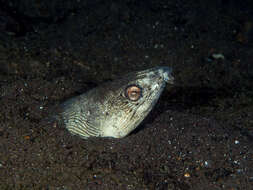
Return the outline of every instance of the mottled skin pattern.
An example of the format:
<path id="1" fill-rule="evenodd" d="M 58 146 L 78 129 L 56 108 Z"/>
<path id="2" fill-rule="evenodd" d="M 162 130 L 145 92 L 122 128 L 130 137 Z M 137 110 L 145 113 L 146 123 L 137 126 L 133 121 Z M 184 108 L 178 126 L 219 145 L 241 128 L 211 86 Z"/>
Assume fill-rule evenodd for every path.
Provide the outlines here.
<path id="1" fill-rule="evenodd" d="M 64 126 L 73 134 L 85 138 L 92 136 L 101 137 L 108 137 L 121 138 L 127 135 L 138 126 L 152 109 L 156 103 L 165 86 L 165 82 L 173 83 L 173 78 L 171 75 L 171 69 L 168 67 L 154 67 L 156 68 L 148 69 L 143 71 L 131 73 L 123 77 L 111 82 L 108 82 L 77 97 L 72 98 L 61 105 L 61 111 L 59 114 Z M 140 93 L 137 100 L 132 101 L 128 96 L 127 98 L 126 89 L 133 84 L 135 89 L 140 89 Z"/>

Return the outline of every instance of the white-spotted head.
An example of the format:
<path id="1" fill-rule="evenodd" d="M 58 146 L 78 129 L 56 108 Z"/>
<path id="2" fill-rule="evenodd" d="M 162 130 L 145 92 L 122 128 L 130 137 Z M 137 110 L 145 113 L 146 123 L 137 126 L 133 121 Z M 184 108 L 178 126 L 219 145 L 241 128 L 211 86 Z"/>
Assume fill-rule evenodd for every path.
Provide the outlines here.
<path id="1" fill-rule="evenodd" d="M 134 72 L 115 80 L 111 82 L 108 82 L 81 95 L 73 98 L 62 104 L 61 109 L 60 117 L 63 121 L 64 126 L 73 134 L 81 136 L 83 138 L 87 138 L 91 136 L 110 137 L 120 138 L 125 136 L 135 129 L 153 108 L 165 86 L 166 82 L 173 83 L 174 79 L 171 74 L 172 70 L 168 67 L 157 67 L 155 68 L 149 69 L 142 71 Z"/>
<path id="2" fill-rule="evenodd" d="M 172 73 L 172 69 L 168 67 L 158 67 L 149 69 L 142 71 L 131 73 L 119 79 L 104 85 L 103 92 L 106 88 L 107 94 L 105 94 L 106 105 L 108 116 L 103 123 L 105 125 L 102 136 L 110 136 L 119 138 L 125 136 L 135 129 L 153 108 L 157 101 L 167 82 L 173 84 L 174 78 L 171 74 Z"/>

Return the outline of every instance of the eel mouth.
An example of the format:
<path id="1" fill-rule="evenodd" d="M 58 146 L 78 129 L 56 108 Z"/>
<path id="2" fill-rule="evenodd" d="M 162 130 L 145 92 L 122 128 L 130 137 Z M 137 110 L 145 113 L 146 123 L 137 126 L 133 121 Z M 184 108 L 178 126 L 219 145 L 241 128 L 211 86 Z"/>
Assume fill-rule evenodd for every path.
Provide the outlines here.
<path id="1" fill-rule="evenodd" d="M 165 82 L 170 84 L 174 84 L 174 77 L 172 75 L 172 69 L 169 67 L 162 67 L 159 69 L 159 73 L 163 76 Z"/>

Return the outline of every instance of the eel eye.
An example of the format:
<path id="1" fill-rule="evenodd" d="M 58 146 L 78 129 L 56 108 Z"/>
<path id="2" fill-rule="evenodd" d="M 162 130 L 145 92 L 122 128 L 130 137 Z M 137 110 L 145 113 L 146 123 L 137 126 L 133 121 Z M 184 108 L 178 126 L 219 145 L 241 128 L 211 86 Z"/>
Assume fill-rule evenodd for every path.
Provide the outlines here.
<path id="1" fill-rule="evenodd" d="M 131 85 L 127 87 L 125 91 L 125 95 L 128 99 L 132 101 L 136 101 L 140 99 L 142 94 L 142 89 L 136 85 Z"/>

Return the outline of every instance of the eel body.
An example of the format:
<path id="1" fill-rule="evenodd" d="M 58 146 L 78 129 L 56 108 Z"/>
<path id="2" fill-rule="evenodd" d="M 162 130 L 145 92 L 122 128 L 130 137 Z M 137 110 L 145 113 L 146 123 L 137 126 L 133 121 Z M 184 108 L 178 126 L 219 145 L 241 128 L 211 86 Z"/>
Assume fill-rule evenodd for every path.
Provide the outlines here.
<path id="1" fill-rule="evenodd" d="M 126 136 L 138 126 L 152 109 L 156 103 L 167 82 L 173 84 L 172 68 L 168 67 L 156 67 L 145 70 L 128 74 L 113 81 L 105 83 L 85 93 L 70 99 L 63 103 L 58 114 L 60 120 L 70 133 L 77 135 L 83 138 L 87 138 L 92 136 L 99 137 L 108 137 L 121 138 Z"/>

